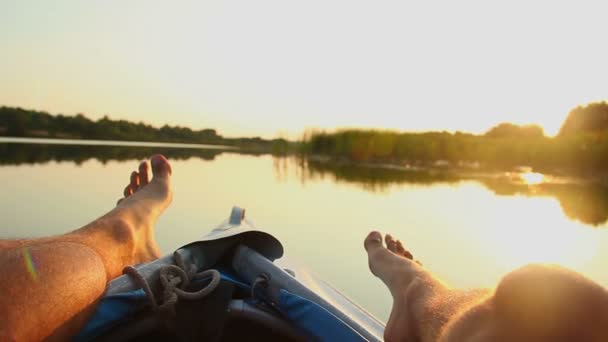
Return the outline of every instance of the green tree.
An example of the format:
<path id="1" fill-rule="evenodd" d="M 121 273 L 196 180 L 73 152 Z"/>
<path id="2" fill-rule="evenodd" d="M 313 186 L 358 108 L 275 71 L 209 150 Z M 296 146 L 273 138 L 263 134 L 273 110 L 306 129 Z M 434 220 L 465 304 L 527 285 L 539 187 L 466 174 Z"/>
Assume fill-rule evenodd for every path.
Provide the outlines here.
<path id="1" fill-rule="evenodd" d="M 598 102 L 596 103 L 592 103 L 585 106 L 579 106 L 570 111 L 566 119 L 559 132 L 559 136 L 564 136 L 579 133 L 598 133 L 608 131 L 608 103 L 604 102 Z"/>
<path id="2" fill-rule="evenodd" d="M 544 131 L 540 126 L 534 125 L 517 125 L 509 123 L 502 123 L 492 128 L 487 132 L 486 131 L 485 136 L 495 138 L 539 138 L 544 136 Z"/>

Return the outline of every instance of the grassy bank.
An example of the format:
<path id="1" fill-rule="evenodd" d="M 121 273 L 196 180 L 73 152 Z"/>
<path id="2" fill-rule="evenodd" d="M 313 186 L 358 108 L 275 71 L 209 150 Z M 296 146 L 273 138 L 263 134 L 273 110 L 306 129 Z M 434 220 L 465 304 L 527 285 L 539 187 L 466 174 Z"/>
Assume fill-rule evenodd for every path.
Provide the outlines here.
<path id="1" fill-rule="evenodd" d="M 303 142 L 303 151 L 309 154 L 325 155 L 335 158 L 341 158 L 356 162 L 369 162 L 420 165 L 438 164 L 443 165 L 478 165 L 485 168 L 511 168 L 521 166 L 528 166 L 540 171 L 557 171 L 582 175 L 608 172 L 608 133 L 576 133 L 552 138 L 543 136 L 520 136 L 502 137 L 443 132 L 431 133 L 406 133 L 372 130 L 342 130 L 334 132 L 314 132 L 309 134 Z"/>

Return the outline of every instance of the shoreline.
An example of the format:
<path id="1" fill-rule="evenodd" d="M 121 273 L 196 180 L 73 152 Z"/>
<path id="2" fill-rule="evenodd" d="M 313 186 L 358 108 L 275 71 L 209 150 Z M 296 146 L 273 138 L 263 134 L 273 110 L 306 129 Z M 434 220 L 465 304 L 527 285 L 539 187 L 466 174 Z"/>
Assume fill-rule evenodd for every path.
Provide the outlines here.
<path id="1" fill-rule="evenodd" d="M 97 146 L 139 147 L 154 147 L 177 148 L 204 149 L 233 150 L 239 150 L 242 148 L 235 146 L 208 144 L 177 143 L 165 142 L 126 141 L 112 140 L 84 139 L 41 138 L 19 137 L 12 137 L 0 136 L 0 143 L 36 144 L 70 145 Z"/>

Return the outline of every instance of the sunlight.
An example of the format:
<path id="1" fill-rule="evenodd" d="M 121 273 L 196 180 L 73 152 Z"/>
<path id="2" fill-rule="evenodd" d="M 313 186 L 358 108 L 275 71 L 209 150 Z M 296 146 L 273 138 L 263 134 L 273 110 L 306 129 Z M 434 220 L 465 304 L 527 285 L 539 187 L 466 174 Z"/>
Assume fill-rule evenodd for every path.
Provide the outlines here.
<path id="1" fill-rule="evenodd" d="M 570 222 L 564 218 L 557 201 L 544 198 L 531 198 L 519 196 L 503 200 L 501 207 L 502 213 L 491 213 L 496 217 L 500 217 L 491 228 L 485 227 L 479 232 L 479 236 L 485 245 L 489 246 L 497 261 L 511 268 L 515 268 L 530 263 L 555 263 L 576 269 L 594 257 L 599 247 L 598 231 Z"/>
<path id="2" fill-rule="evenodd" d="M 525 172 L 520 175 L 525 184 L 531 185 L 542 184 L 545 178 L 543 174 L 534 172 Z"/>

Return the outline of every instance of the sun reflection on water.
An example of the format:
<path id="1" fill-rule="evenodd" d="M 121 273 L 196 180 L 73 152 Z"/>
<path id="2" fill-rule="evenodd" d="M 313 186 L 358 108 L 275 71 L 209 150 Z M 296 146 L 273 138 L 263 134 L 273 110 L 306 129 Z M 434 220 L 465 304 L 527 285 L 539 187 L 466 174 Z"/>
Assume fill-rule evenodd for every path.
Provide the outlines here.
<path id="1" fill-rule="evenodd" d="M 524 183 L 531 185 L 534 185 L 543 183 L 545 179 L 545 177 L 543 174 L 534 172 L 525 172 L 520 175 L 520 176 Z"/>
<path id="2" fill-rule="evenodd" d="M 494 225 L 486 232 L 482 232 L 483 228 L 479 227 L 478 242 L 491 248 L 497 261 L 509 268 L 514 268 L 530 263 L 555 263 L 574 268 L 578 268 L 595 256 L 598 250 L 597 230 L 590 229 L 571 222 L 562 217 L 557 201 L 545 198 L 513 197 L 501 204 L 501 210 L 508 213 L 499 215 L 500 219 L 494 221 Z"/>

